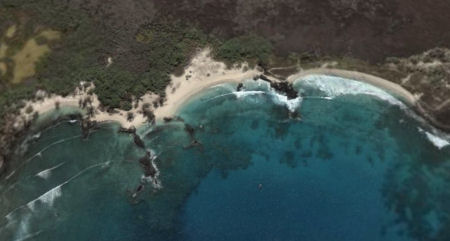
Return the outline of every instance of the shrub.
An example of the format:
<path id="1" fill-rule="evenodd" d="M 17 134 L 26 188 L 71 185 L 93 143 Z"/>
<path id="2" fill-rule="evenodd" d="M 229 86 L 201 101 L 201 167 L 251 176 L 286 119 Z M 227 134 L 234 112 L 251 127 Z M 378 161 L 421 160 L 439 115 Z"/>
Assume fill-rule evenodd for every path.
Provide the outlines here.
<path id="1" fill-rule="evenodd" d="M 220 46 L 217 49 L 215 56 L 219 59 L 226 61 L 228 63 L 236 63 L 250 60 L 255 62 L 258 64 L 263 66 L 267 64 L 270 56 L 272 52 L 272 45 L 268 40 L 253 34 L 243 36 L 234 38 L 233 38 L 225 42 Z"/>

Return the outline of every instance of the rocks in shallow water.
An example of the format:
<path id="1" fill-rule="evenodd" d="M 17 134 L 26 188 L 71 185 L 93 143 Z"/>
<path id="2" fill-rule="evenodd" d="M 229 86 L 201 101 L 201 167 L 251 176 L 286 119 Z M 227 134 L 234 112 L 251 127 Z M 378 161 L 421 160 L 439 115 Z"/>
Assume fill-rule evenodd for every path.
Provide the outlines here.
<path id="1" fill-rule="evenodd" d="M 301 121 L 301 116 L 299 112 L 300 111 L 296 111 L 292 112 L 289 112 L 289 118 L 295 120 Z"/>
<path id="2" fill-rule="evenodd" d="M 243 83 L 239 83 L 236 89 L 237 91 L 241 91 L 243 88 Z"/>
<path id="3" fill-rule="evenodd" d="M 81 118 L 83 118 L 81 114 L 70 114 L 67 116 L 69 120 L 71 123 L 74 122 L 81 120 L 83 119 Z"/>
<path id="4" fill-rule="evenodd" d="M 260 77 L 259 75 L 257 79 L 260 79 L 270 83 L 274 82 L 268 78 L 268 77 L 264 75 L 260 75 Z"/>
<path id="5" fill-rule="evenodd" d="M 120 127 L 119 132 L 119 133 L 123 133 L 132 134 L 133 136 L 133 140 L 137 147 L 138 146 L 140 148 L 145 149 L 145 144 L 141 138 L 136 132 L 136 128 L 133 126 L 132 126 L 129 128 Z"/>
<path id="6" fill-rule="evenodd" d="M 298 97 L 298 93 L 293 87 L 291 83 L 284 81 L 280 81 L 276 82 L 271 80 L 267 77 L 263 75 L 260 75 L 259 78 L 260 79 L 265 81 L 269 83 L 271 87 L 272 88 L 277 91 L 286 95 L 289 100 L 292 99 L 294 99 Z"/>
<path id="7" fill-rule="evenodd" d="M 146 152 L 146 155 L 143 157 L 139 159 L 139 161 L 142 166 L 144 170 L 144 174 L 147 178 L 149 176 L 153 178 L 154 178 L 157 172 L 157 171 L 153 165 L 152 162 L 152 156 L 150 152 Z"/>
<path id="8" fill-rule="evenodd" d="M 145 144 L 140 137 L 140 136 L 135 133 L 133 133 L 134 138 L 133 139 L 135 144 L 140 148 L 146 149 L 145 148 Z"/>
<path id="9" fill-rule="evenodd" d="M 81 121 L 81 125 L 82 133 L 83 138 L 87 138 L 89 135 L 91 129 L 94 129 L 98 127 L 98 125 L 96 121 L 92 121 L 88 119 L 84 119 Z"/>
<path id="10" fill-rule="evenodd" d="M 125 133 L 132 134 L 133 136 L 133 140 L 137 147 L 138 146 L 140 148 L 145 149 L 145 144 L 141 138 L 136 132 L 136 128 L 133 126 L 132 126 L 129 128 L 120 127 L 119 132 L 120 133 Z"/>
<path id="11" fill-rule="evenodd" d="M 185 131 L 190 135 L 188 136 L 193 137 L 195 132 L 195 130 L 191 125 L 187 124 L 185 124 Z"/>
<path id="12" fill-rule="evenodd" d="M 163 119 L 165 123 L 171 122 L 173 119 L 172 117 L 164 117 Z"/>
<path id="13" fill-rule="evenodd" d="M 285 82 L 271 82 L 270 84 L 273 89 L 286 95 L 288 99 L 294 99 L 298 97 L 298 93 L 293 87 L 291 83 Z"/>
<path id="14" fill-rule="evenodd" d="M 124 133 L 135 134 L 136 132 L 136 128 L 133 126 L 129 127 L 131 128 L 126 128 L 120 127 L 119 131 L 120 133 Z"/>

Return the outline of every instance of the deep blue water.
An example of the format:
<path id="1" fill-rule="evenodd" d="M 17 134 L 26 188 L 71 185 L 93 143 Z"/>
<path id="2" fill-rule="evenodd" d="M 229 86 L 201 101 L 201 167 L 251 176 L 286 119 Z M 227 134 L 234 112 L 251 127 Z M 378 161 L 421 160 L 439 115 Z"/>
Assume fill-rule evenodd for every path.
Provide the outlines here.
<path id="1" fill-rule="evenodd" d="M 86 139 L 82 139 L 79 124 L 62 122 L 41 132 L 40 138 L 29 141 L 25 152 L 17 156 L 5 178 L 0 181 L 0 240 L 242 240 L 298 240 L 313 241 L 342 240 L 350 241 L 371 240 L 403 241 L 416 240 L 450 240 L 450 148 L 446 146 L 440 149 L 430 141 L 431 129 L 412 117 L 398 101 L 380 90 L 354 81 L 316 76 L 296 84 L 304 99 L 287 101 L 284 97 L 272 91 L 262 82 L 246 82 L 244 91 L 236 93 L 233 85 L 216 86 L 191 99 L 179 112 L 180 120 L 140 128 L 138 132 L 148 148 L 159 156 L 155 161 L 160 173 L 158 179 L 163 188 L 155 188 L 148 182 L 135 199 L 131 195 L 142 181 L 143 170 L 137 160 L 146 154 L 134 144 L 132 135 L 118 133 L 116 124 L 104 124 Z"/>

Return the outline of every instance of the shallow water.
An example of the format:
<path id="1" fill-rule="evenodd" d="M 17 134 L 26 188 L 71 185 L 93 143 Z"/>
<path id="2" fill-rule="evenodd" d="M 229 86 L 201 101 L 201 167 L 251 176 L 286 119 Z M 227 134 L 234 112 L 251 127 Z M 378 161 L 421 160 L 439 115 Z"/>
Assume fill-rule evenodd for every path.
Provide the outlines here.
<path id="1" fill-rule="evenodd" d="M 146 154 L 134 144 L 132 135 L 117 133 L 118 126 L 113 124 L 103 125 L 83 141 L 78 123 L 65 122 L 43 131 L 38 139 L 29 143 L 27 150 L 13 162 L 6 179 L 0 180 L 0 240 L 274 240 L 450 240 L 450 206 L 447 201 L 450 193 L 450 149 L 441 138 L 441 148 L 430 142 L 431 130 L 407 114 L 406 107 L 379 89 L 354 81 L 322 76 L 313 76 L 295 85 L 301 91 L 303 98 L 290 100 L 274 92 L 263 82 L 246 81 L 244 91 L 236 93 L 234 84 L 216 86 L 193 98 L 180 110 L 179 115 L 183 120 L 139 129 L 138 133 L 143 139 L 148 149 L 152 149 L 159 157 L 154 161 L 160 172 L 158 179 L 162 189 L 155 188 L 148 182 L 135 199 L 131 196 L 142 181 L 143 170 L 137 160 Z M 323 85 L 323 81 L 335 81 L 329 85 Z M 289 110 L 300 114 L 300 118 Z"/>

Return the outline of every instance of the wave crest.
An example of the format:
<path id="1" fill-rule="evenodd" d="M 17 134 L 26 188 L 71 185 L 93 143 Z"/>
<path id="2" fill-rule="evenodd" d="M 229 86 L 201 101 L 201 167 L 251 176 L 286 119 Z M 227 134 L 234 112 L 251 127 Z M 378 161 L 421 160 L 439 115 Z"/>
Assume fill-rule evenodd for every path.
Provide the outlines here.
<path id="1" fill-rule="evenodd" d="M 392 95 L 380 88 L 364 82 L 332 76 L 320 75 L 309 75 L 295 82 L 299 83 L 302 89 L 307 88 L 313 88 L 319 90 L 327 96 L 325 97 L 332 99 L 344 95 L 367 95 L 374 96 L 382 100 L 401 107 L 406 107 L 403 103 Z"/>

